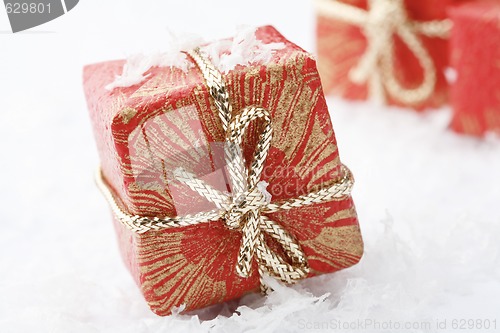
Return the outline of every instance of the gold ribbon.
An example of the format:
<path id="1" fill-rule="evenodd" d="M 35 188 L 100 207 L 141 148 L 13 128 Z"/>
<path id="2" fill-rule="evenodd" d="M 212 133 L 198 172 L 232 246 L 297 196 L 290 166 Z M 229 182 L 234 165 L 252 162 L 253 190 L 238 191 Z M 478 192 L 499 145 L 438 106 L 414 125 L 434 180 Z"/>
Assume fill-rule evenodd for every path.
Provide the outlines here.
<path id="1" fill-rule="evenodd" d="M 228 170 L 230 185 L 232 190 L 230 194 L 214 189 L 208 184 L 181 168 L 175 170 L 174 175 L 177 180 L 187 185 L 194 191 L 216 205 L 224 214 L 223 219 L 227 228 L 240 230 L 242 234 L 241 244 L 238 255 L 236 270 L 239 276 L 247 278 L 250 274 L 253 259 L 256 255 L 261 281 L 261 286 L 266 287 L 262 277 L 266 274 L 290 284 L 305 277 L 310 272 L 306 257 L 299 243 L 283 228 L 273 220 L 262 214 L 268 204 L 262 192 L 257 187 L 270 146 L 272 135 L 271 119 L 267 110 L 259 107 L 248 107 L 230 121 L 226 137 L 225 152 L 226 163 Z M 250 123 L 259 119 L 265 122 L 251 167 L 247 171 L 240 148 L 245 130 Z M 281 257 L 271 250 L 267 244 L 264 233 L 271 237 L 281 245 L 289 260 Z"/>
<path id="2" fill-rule="evenodd" d="M 97 173 L 96 182 L 110 204 L 115 215 L 122 224 L 138 233 L 165 228 L 187 226 L 222 219 L 228 228 L 238 230 L 243 234 L 236 267 L 237 274 L 245 278 L 250 276 L 253 259 L 257 259 L 261 289 L 264 293 L 270 290 L 264 277 L 268 275 L 288 284 L 292 284 L 306 277 L 310 271 L 306 256 L 297 240 L 278 223 L 269 218 L 266 214 L 334 200 L 342 200 L 350 196 L 354 180 L 348 168 L 342 165 L 341 169 L 343 176 L 336 182 L 320 190 L 285 201 L 271 203 L 266 200 L 258 185 L 269 150 L 272 137 L 272 124 L 269 112 L 264 108 L 256 106 L 246 107 L 237 115 L 233 117 L 232 107 L 222 75 L 200 51 L 196 49 L 188 53 L 196 63 L 203 75 L 206 84 L 217 108 L 226 136 L 224 151 L 231 189 L 231 193 L 219 191 L 182 168 L 174 169 L 174 178 L 216 205 L 216 209 L 191 215 L 177 217 L 153 218 L 128 214 L 123 204 L 106 183 L 101 171 Z M 251 166 L 247 168 L 241 152 L 241 145 L 245 131 L 250 123 L 259 120 L 263 123 Z M 268 246 L 267 237 L 274 239 L 283 249 L 284 257 L 276 253 Z"/>
<path id="3" fill-rule="evenodd" d="M 386 102 L 386 97 L 384 89 L 394 98 L 406 104 L 417 104 L 429 98 L 433 93 L 436 83 L 436 69 L 432 59 L 417 34 L 421 34 L 430 37 L 447 38 L 452 24 L 449 19 L 420 22 L 411 20 L 408 16 L 403 0 L 368 0 L 368 11 L 341 2 L 337 0 L 314 0 L 317 11 L 320 15 L 337 19 L 359 26 L 367 38 L 367 49 L 357 64 L 349 73 L 349 79 L 353 82 L 359 84 L 368 84 L 369 97 L 379 102 Z M 397 79 L 394 72 L 394 35 L 398 35 L 402 41 L 415 56 L 423 70 L 423 80 L 416 88 L 404 88 Z"/>

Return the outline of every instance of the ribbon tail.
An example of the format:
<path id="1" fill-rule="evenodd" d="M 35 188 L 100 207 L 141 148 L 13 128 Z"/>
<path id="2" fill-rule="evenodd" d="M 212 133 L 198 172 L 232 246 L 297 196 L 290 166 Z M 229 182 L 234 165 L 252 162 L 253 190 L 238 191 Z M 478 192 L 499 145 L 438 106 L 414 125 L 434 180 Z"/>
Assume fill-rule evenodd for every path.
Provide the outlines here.
<path id="1" fill-rule="evenodd" d="M 381 103 L 385 102 L 385 97 L 383 79 L 379 63 L 380 56 L 383 47 L 387 47 L 387 43 L 375 39 L 381 38 L 381 36 L 374 36 L 373 39 L 369 38 L 367 48 L 365 52 L 355 67 L 352 68 L 349 72 L 349 79 L 353 82 L 359 84 L 368 83 L 368 90 L 369 98 L 377 102 Z"/>
<path id="2" fill-rule="evenodd" d="M 275 253 L 269 248 L 267 244 L 263 234 L 261 234 L 259 240 L 258 245 L 256 251 L 256 255 L 258 260 L 259 266 L 259 270 L 263 271 L 267 273 L 271 276 L 283 282 L 288 284 L 292 284 L 298 281 L 304 277 L 297 269 Z"/>
<path id="3" fill-rule="evenodd" d="M 257 246 L 259 241 L 262 236 L 259 226 L 259 220 L 257 215 L 258 213 L 254 211 L 250 211 L 246 216 L 246 223 L 243 225 L 242 232 L 243 235 L 237 261 L 238 261 L 236 269 L 237 273 L 242 277 L 247 277 L 250 275 L 253 257 Z"/>
<path id="4" fill-rule="evenodd" d="M 283 249 L 294 265 L 300 266 L 300 268 L 308 273 L 308 265 L 305 253 L 303 251 L 298 241 L 291 236 L 290 233 L 279 224 L 274 221 L 266 216 L 261 215 L 260 222 L 260 226 L 261 230 L 271 237 L 280 244 Z"/>
<path id="5" fill-rule="evenodd" d="M 269 275 L 285 283 L 290 284 L 294 283 L 306 277 L 310 271 L 305 254 L 302 250 L 298 242 L 283 228 L 277 223 L 261 214 L 259 222 L 259 226 L 263 232 L 260 235 L 256 250 L 256 254 L 259 265 L 259 271 L 262 289 L 263 292 L 268 292 L 270 288 L 266 282 L 266 276 Z M 278 242 L 282 247 L 289 259 L 290 263 L 270 249 L 264 236 L 264 232 Z"/>
<path id="6" fill-rule="evenodd" d="M 260 264 L 258 269 L 259 273 L 260 289 L 260 290 L 263 295 L 268 295 L 273 289 L 269 282 L 268 283 L 269 279 L 273 279 L 261 265 Z"/>

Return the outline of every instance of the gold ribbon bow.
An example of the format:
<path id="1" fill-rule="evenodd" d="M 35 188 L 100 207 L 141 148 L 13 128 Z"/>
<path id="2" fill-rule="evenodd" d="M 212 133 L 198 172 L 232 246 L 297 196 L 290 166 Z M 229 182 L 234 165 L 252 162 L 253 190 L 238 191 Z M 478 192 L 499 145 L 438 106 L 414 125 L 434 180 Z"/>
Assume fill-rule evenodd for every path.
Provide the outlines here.
<path id="1" fill-rule="evenodd" d="M 266 290 L 262 277 L 266 274 L 270 275 L 286 283 L 290 284 L 305 277 L 310 272 L 306 257 L 297 241 L 281 226 L 263 214 L 268 204 L 258 186 L 264 163 L 269 150 L 272 133 L 271 121 L 268 113 L 265 109 L 257 107 L 247 107 L 229 123 L 225 147 L 225 155 L 232 192 L 228 194 L 217 190 L 183 169 L 179 168 L 174 171 L 174 175 L 177 180 L 185 184 L 223 211 L 223 219 L 228 228 L 241 230 L 242 236 L 241 244 L 238 256 L 236 270 L 239 275 L 246 278 L 250 275 L 254 255 L 256 256 L 261 280 L 261 286 Z M 262 119 L 265 123 L 254 157 L 251 167 L 247 170 L 239 148 L 246 128 L 253 120 Z M 290 263 L 270 249 L 266 242 L 264 233 L 270 236 L 280 244 L 289 259 Z"/>
<path id="2" fill-rule="evenodd" d="M 305 254 L 300 245 L 282 226 L 269 218 L 266 214 L 334 200 L 341 200 L 350 196 L 354 180 L 348 168 L 342 165 L 341 169 L 343 177 L 329 186 L 303 196 L 280 202 L 268 202 L 258 186 L 269 149 L 272 137 L 271 119 L 268 111 L 261 107 L 253 106 L 244 108 L 238 115 L 232 118 L 232 108 L 222 75 L 197 49 L 187 53 L 193 58 L 203 75 L 210 94 L 218 109 L 223 128 L 226 133 L 226 141 L 224 151 L 231 188 L 231 194 L 219 191 L 182 168 L 174 169 L 174 177 L 217 206 L 214 210 L 178 217 L 153 218 L 128 214 L 124 206 L 106 183 L 100 170 L 96 176 L 96 182 L 110 204 L 115 215 L 122 224 L 138 233 L 165 228 L 187 226 L 222 219 L 228 228 L 240 230 L 243 235 L 237 261 L 236 270 L 241 277 L 250 277 L 253 258 L 257 259 L 261 290 L 266 293 L 270 289 L 263 276 L 268 275 L 290 285 L 306 277 L 310 271 Z M 245 131 L 250 123 L 259 119 L 264 122 L 251 165 L 248 171 L 240 149 Z M 286 258 L 274 252 L 267 244 L 266 235 L 276 241 L 282 248 Z"/>
<path id="3" fill-rule="evenodd" d="M 360 84 L 367 83 L 370 97 L 379 102 L 385 102 L 385 97 L 384 87 L 391 96 L 406 104 L 417 104 L 429 98 L 433 93 L 436 83 L 436 69 L 432 59 L 417 34 L 421 34 L 430 37 L 447 38 L 452 24 L 448 19 L 420 22 L 411 20 L 408 16 L 403 0 L 368 0 L 368 11 L 342 3 L 337 0 L 315 0 L 316 8 L 319 14 L 341 20 L 359 26 L 367 38 L 367 48 L 358 63 L 349 73 L 349 77 L 352 82 Z M 394 35 L 398 35 L 418 60 L 423 70 L 423 80 L 416 88 L 406 88 L 402 86 L 395 76 L 393 63 L 394 45 Z"/>

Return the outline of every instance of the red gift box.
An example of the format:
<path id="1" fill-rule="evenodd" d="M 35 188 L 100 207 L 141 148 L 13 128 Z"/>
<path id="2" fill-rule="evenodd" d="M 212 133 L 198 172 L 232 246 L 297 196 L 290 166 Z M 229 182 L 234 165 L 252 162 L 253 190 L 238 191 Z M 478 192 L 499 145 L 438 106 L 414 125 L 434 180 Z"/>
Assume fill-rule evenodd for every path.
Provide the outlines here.
<path id="1" fill-rule="evenodd" d="M 110 191 L 107 196 L 116 197 L 131 216 L 168 218 L 210 209 L 211 203 L 171 177 L 180 167 L 185 168 L 213 186 L 223 190 L 226 185 L 217 152 L 221 150 L 217 144 L 226 141 L 226 136 L 214 100 L 201 72 L 188 57 L 184 69 L 174 67 L 152 67 L 144 75 L 144 80 L 138 84 L 109 91 L 104 88 L 123 70 L 124 61 L 112 61 L 87 66 L 84 70 L 84 87 L 101 161 L 100 177 Z M 343 176 L 335 138 L 315 62 L 311 55 L 287 40 L 272 27 L 261 27 L 255 33 L 256 40 L 267 45 L 278 45 L 271 57 L 229 69 L 224 77 L 235 117 L 243 108 L 255 105 L 268 109 L 272 125 L 273 135 L 261 178 L 272 198 L 271 203 L 291 200 L 337 183 Z M 259 288 L 259 266 L 253 260 L 251 274 L 245 278 L 237 274 L 235 267 L 242 240 L 242 230 L 228 228 L 226 219 L 186 226 L 167 227 L 142 233 L 130 231 L 117 214 L 114 219 L 122 255 L 152 310 L 159 315 L 168 315 L 174 306 L 186 305 L 185 310 L 190 310 L 240 297 Z M 269 213 L 267 217 L 292 236 L 303 250 L 310 268 L 309 276 L 336 271 L 357 263 L 362 255 L 363 247 L 354 205 L 349 195 L 331 201 Z M 249 164 L 259 141 L 259 126 L 251 123 L 242 144 L 242 153 Z M 273 239 L 267 239 L 265 246 L 284 255 Z M 215 56 L 231 53 L 231 47 Z M 142 227 L 131 222 L 131 229 Z M 222 46 L 232 41 L 220 41 Z"/>
<path id="2" fill-rule="evenodd" d="M 348 99 L 363 100 L 368 98 L 381 99 L 390 104 L 421 109 L 441 106 L 448 101 L 448 85 L 443 72 L 448 65 L 448 42 L 446 36 L 450 26 L 446 19 L 446 7 L 460 0 L 444 0 L 440 1 L 428 0 L 317 0 L 317 48 L 319 68 L 325 91 Z M 366 66 L 361 63 L 366 60 L 370 64 Z"/>
<path id="3" fill-rule="evenodd" d="M 453 29 L 451 37 L 451 63 L 457 74 L 456 82 L 452 85 L 451 96 L 451 103 L 454 113 L 450 128 L 458 132 L 472 135 L 481 136 L 488 132 L 495 132 L 500 135 L 500 3 L 496 1 L 480 1 L 466 4 L 450 9 L 450 16 L 453 21 Z"/>

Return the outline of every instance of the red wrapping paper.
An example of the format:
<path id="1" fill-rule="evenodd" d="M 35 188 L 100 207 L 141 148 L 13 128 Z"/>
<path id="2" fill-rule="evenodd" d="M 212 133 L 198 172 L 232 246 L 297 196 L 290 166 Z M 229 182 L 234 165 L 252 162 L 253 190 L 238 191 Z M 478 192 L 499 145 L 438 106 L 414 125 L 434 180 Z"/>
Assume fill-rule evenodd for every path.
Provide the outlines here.
<path id="1" fill-rule="evenodd" d="M 318 67 L 326 94 L 331 94 L 354 100 L 364 100 L 368 98 L 368 92 L 367 85 L 353 83 L 348 76 L 349 71 L 355 66 L 366 49 L 367 43 L 365 35 L 358 26 L 325 16 L 317 12 L 317 41 Z M 387 104 L 411 107 L 418 110 L 429 108 L 439 107 L 448 101 L 448 84 L 443 73 L 448 64 L 448 41 L 442 38 L 419 35 L 424 46 L 428 51 L 436 68 L 437 80 L 434 91 L 428 99 L 412 105 L 407 105 L 386 93 Z M 423 81 L 423 70 L 416 58 L 404 43 L 395 34 L 394 69 L 397 80 L 406 88 L 415 88 Z M 405 0 L 406 9 L 410 19 L 416 21 L 442 20 L 447 18 L 446 7 L 460 0 Z M 341 2 L 367 10 L 367 0 L 344 0 Z"/>
<path id="2" fill-rule="evenodd" d="M 481 136 L 488 132 L 495 132 L 500 135 L 500 3 L 496 1 L 481 1 L 462 5 L 450 10 L 450 16 L 454 24 L 451 39 L 451 62 L 457 73 L 457 78 L 451 89 L 451 102 L 454 112 L 450 128 L 458 132 L 472 135 Z"/>
<path id="3" fill-rule="evenodd" d="M 84 87 L 99 153 L 103 174 L 108 184 L 121 199 L 130 213 L 148 216 L 174 216 L 206 209 L 207 205 L 199 195 L 176 185 L 165 175 L 179 166 L 216 182 L 218 162 L 212 144 L 223 142 L 225 137 L 216 108 L 199 70 L 193 65 L 186 72 L 174 67 L 154 67 L 148 71 L 146 80 L 135 86 L 108 91 L 104 88 L 121 72 L 124 62 L 120 60 L 90 65 L 84 68 Z M 239 66 L 228 72 L 225 78 L 234 112 L 251 105 L 259 105 L 268 109 L 271 115 L 274 136 L 262 176 L 274 201 L 296 197 L 338 180 L 341 165 L 336 142 L 315 62 L 311 55 L 287 40 L 272 27 L 261 27 L 256 32 L 256 37 L 265 43 L 284 43 L 284 48 L 276 51 L 268 64 Z M 234 269 L 242 234 L 237 230 L 230 230 L 220 221 L 138 234 L 131 232 L 115 219 L 115 225 L 122 255 L 152 310 L 159 315 L 168 315 L 174 306 L 186 305 L 186 311 L 236 298 L 258 289 L 259 281 L 256 262 L 250 278 L 240 278 Z M 299 240 L 311 268 L 311 276 L 336 271 L 357 263 L 362 255 L 363 247 L 353 201 L 349 198 L 268 215 Z M 251 159 L 258 136 L 252 123 L 242 146 L 247 162 Z"/>

